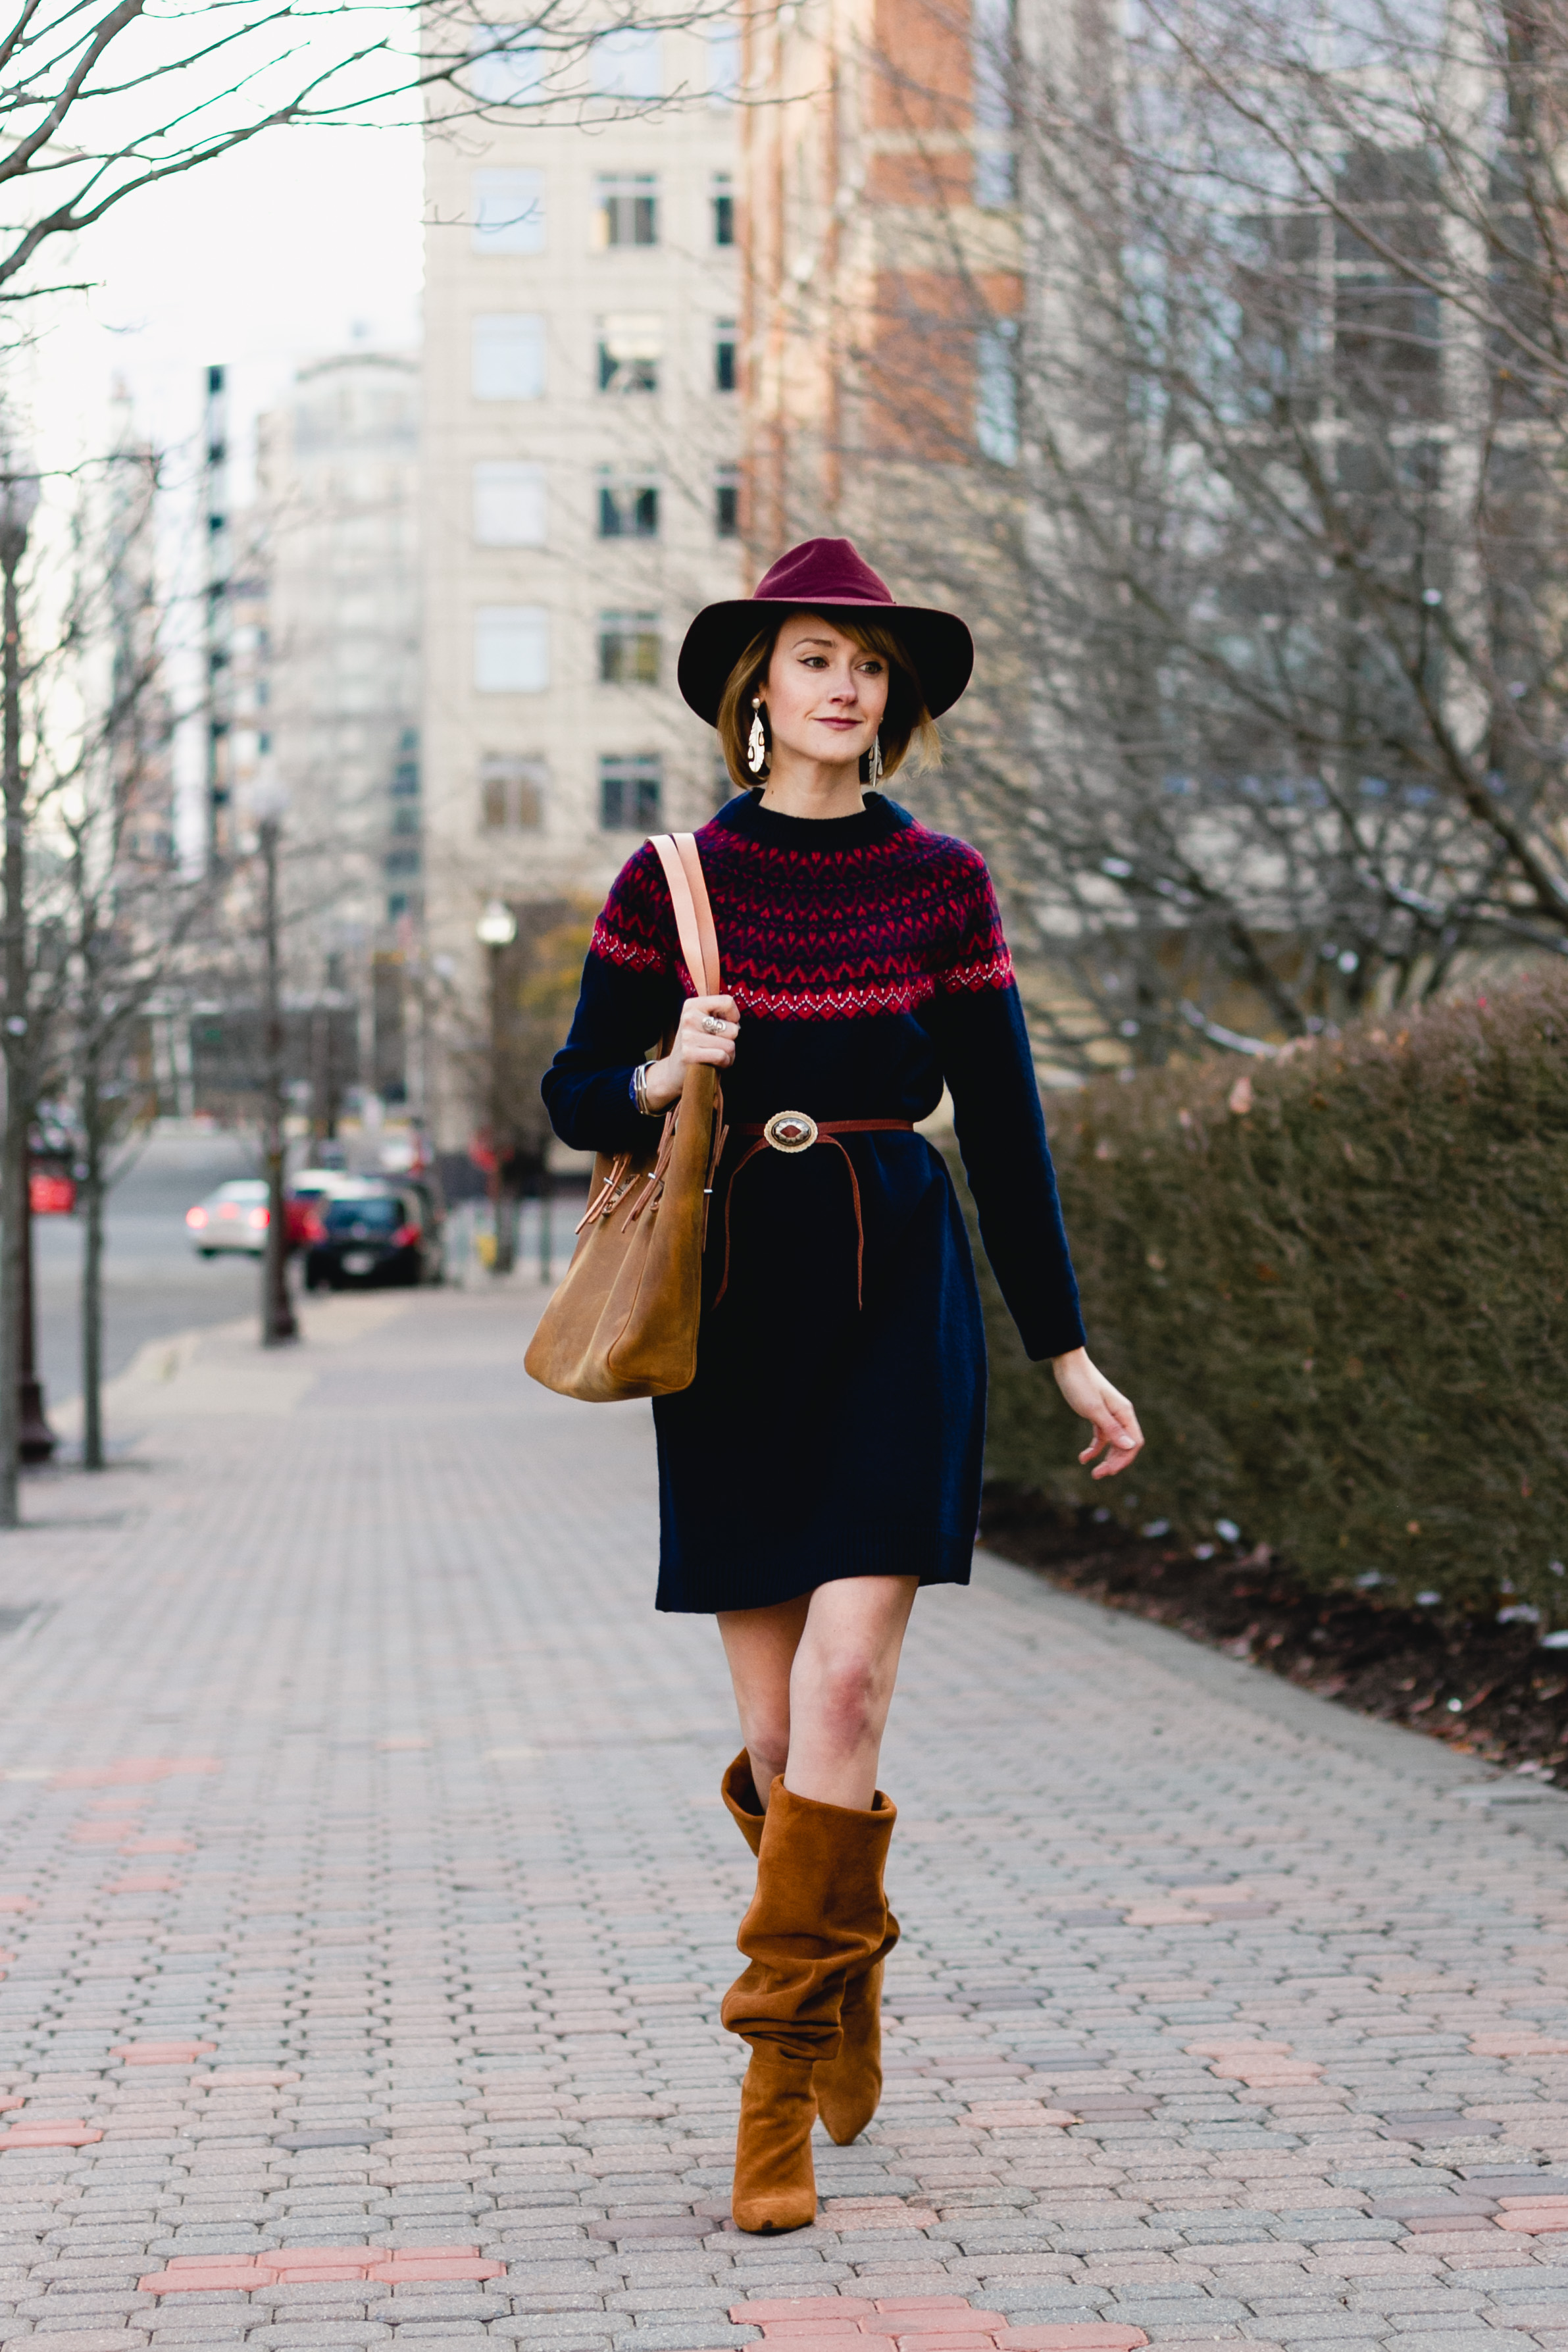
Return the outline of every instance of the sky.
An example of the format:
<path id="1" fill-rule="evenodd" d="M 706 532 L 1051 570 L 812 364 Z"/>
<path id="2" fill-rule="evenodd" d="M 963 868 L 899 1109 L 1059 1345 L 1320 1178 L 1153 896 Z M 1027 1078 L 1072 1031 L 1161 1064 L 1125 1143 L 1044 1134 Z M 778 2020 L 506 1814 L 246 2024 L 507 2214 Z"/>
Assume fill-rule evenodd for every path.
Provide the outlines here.
<path id="1" fill-rule="evenodd" d="M 35 444 L 45 465 L 67 462 L 103 446 L 115 380 L 129 386 L 139 430 L 172 455 L 196 435 L 207 365 L 220 361 L 229 366 L 235 499 L 245 498 L 255 420 L 304 361 L 352 345 L 408 348 L 418 342 L 421 281 L 421 152 L 415 127 L 271 131 L 218 162 L 131 198 L 80 242 L 71 274 L 97 281 L 88 295 L 56 297 L 33 361 Z"/>
<path id="2" fill-rule="evenodd" d="M 413 349 L 419 343 L 422 262 L 422 151 L 416 126 L 271 131 L 220 160 L 129 199 L 81 240 L 63 276 L 93 281 L 88 293 L 53 296 L 31 316 L 37 342 L 11 381 L 25 391 L 32 449 L 47 477 L 35 538 L 65 551 L 72 491 L 62 475 L 112 446 L 116 386 L 129 392 L 134 431 L 165 455 L 160 562 L 166 602 L 164 649 L 177 707 L 193 712 L 200 699 L 199 598 L 193 594 L 203 541 L 196 509 L 206 371 L 215 362 L 228 370 L 231 509 L 243 508 L 253 491 L 256 418 L 277 399 L 301 363 L 350 347 Z M 175 730 L 176 829 L 186 859 L 199 859 L 204 829 L 204 743 L 193 718 Z"/>

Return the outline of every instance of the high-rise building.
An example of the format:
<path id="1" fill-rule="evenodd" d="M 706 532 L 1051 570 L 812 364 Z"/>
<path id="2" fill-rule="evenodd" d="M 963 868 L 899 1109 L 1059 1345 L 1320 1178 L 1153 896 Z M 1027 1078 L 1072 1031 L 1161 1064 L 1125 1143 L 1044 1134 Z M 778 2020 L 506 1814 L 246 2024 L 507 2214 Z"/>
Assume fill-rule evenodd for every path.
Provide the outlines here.
<path id="1" fill-rule="evenodd" d="M 761 549 L 827 519 L 874 533 L 888 504 L 891 469 L 910 468 L 900 486 L 905 501 L 1001 449 L 1006 392 L 998 372 L 1023 299 L 1023 268 L 1009 92 L 1018 36 L 1008 0 L 976 0 L 956 10 L 933 0 L 810 0 L 750 20 L 744 173 L 747 225 L 750 526 Z"/>
<path id="2" fill-rule="evenodd" d="M 420 736 L 420 366 L 414 356 L 360 350 L 323 359 L 300 370 L 287 399 L 259 422 L 257 530 L 266 572 L 266 608 L 236 615 L 235 659 L 246 655 L 255 678 L 242 718 L 254 737 L 256 766 L 285 795 L 290 972 L 307 991 L 350 992 L 367 1023 L 361 1061 L 379 1090 L 395 1099 L 402 1094 L 402 993 L 392 982 L 416 941 L 424 892 Z"/>
<path id="3" fill-rule="evenodd" d="M 760 565 L 789 541 L 816 531 L 850 535 L 905 600 L 956 604 L 973 617 L 981 644 L 976 688 L 943 729 L 950 751 L 942 777 L 899 776 L 897 794 L 925 814 L 981 838 L 985 827 L 960 796 L 964 736 L 977 727 L 1007 732 L 994 688 L 1013 664 L 1009 646 L 984 643 L 999 556 L 1019 527 L 1018 436 L 1012 394 L 1014 340 L 1026 299 L 1027 260 L 1012 113 L 1026 27 L 1006 0 L 805 0 L 748 19 L 742 189 L 746 228 L 747 526 L 749 554 Z"/>
<path id="4" fill-rule="evenodd" d="M 732 94 L 739 46 L 733 27 L 606 33 L 572 68 L 583 84 L 570 122 L 539 110 L 555 86 L 525 32 L 476 26 L 471 79 L 486 110 L 479 124 L 427 141 L 423 738 L 429 940 L 479 1029 L 486 999 L 474 922 L 491 898 L 525 908 L 568 908 L 596 899 L 640 837 L 661 825 L 701 823 L 722 796 L 712 733 L 687 712 L 675 689 L 674 656 L 692 609 L 739 590 L 737 140 Z"/>

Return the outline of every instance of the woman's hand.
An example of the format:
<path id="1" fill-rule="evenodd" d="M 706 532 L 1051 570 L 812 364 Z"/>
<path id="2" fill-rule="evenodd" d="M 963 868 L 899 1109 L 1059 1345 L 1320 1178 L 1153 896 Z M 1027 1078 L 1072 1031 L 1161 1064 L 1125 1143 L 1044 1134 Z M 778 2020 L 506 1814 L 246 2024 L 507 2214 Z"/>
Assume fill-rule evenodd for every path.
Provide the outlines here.
<path id="1" fill-rule="evenodd" d="M 1134 1407 L 1094 1366 L 1086 1350 L 1081 1348 L 1051 1360 L 1060 1391 L 1071 1410 L 1092 1425 L 1092 1442 L 1077 1457 L 1085 1465 L 1105 1448 L 1105 1457 L 1092 1472 L 1095 1480 L 1120 1474 L 1135 1459 L 1145 1442 Z"/>
<path id="2" fill-rule="evenodd" d="M 705 1064 L 725 1068 L 734 1062 L 738 1028 L 738 1011 L 734 999 L 727 995 L 706 995 L 688 998 L 683 1008 L 671 1053 L 646 1066 L 646 1097 L 650 1111 L 665 1111 L 681 1096 L 687 1069 Z"/>

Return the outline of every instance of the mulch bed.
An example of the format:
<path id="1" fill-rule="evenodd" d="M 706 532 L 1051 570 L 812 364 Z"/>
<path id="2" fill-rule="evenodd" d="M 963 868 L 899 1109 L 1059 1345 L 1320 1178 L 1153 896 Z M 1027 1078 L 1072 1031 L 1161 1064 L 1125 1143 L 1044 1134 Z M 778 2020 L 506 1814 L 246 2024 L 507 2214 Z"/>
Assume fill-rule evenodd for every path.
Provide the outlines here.
<path id="1" fill-rule="evenodd" d="M 1315 1592 L 1300 1584 L 1279 1555 L 1218 1545 L 1211 1558 L 1129 1531 L 1091 1507 L 1066 1513 L 1038 1495 L 995 1484 L 986 1490 L 981 1538 L 993 1553 L 1037 1570 L 1063 1590 L 1155 1621 L 1361 1713 L 1427 1733 L 1458 1751 L 1568 1785 L 1568 1651 L 1543 1651 L 1536 1627 L 1441 1610 L 1406 1607 L 1357 1591 Z"/>

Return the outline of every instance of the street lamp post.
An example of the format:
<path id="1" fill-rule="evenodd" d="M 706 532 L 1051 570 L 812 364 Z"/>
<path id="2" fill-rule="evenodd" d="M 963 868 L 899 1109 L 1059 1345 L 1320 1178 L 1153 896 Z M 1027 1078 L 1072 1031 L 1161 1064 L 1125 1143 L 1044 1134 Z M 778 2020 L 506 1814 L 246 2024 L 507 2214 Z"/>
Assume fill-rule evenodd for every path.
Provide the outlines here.
<path id="1" fill-rule="evenodd" d="M 281 995 L 278 890 L 278 853 L 284 795 L 268 779 L 263 779 L 252 793 L 252 807 L 258 819 L 258 840 L 263 864 L 265 1116 L 264 1144 L 268 1192 L 261 1314 L 261 1340 L 264 1347 L 282 1346 L 298 1339 L 298 1328 L 288 1291 L 285 1191 L 286 1110 L 285 1027 Z"/>
<path id="2" fill-rule="evenodd" d="M 487 1180 L 493 1209 L 495 1249 L 491 1270 L 497 1275 L 511 1273 L 515 1260 L 515 1237 L 507 1208 L 502 1166 L 504 1105 L 504 956 L 517 936 L 517 922 L 509 908 L 500 899 L 493 899 L 485 906 L 476 924 L 476 936 L 487 953 L 489 989 L 489 1111 L 492 1164 Z"/>
<path id="3" fill-rule="evenodd" d="M 35 1055 L 30 1032 L 26 890 L 26 781 L 22 760 L 20 624 L 16 580 L 40 491 L 37 474 L 7 451 L 0 454 L 0 578 L 3 582 L 3 661 L 0 665 L 0 787 L 4 800 L 5 841 L 0 882 L 4 908 L 5 1024 L 0 1035 L 5 1075 L 5 1121 L 0 1147 L 0 1528 L 19 1526 L 19 1475 L 24 1423 L 23 1366 L 31 1367 L 30 1295 L 29 1136 Z"/>

